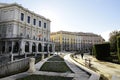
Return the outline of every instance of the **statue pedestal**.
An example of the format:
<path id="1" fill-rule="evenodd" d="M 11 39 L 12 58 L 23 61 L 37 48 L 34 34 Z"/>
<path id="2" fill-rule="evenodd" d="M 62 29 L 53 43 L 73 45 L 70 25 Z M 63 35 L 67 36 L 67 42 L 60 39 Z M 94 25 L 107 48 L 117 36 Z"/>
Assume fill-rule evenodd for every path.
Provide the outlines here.
<path id="1" fill-rule="evenodd" d="M 30 58 L 29 67 L 28 72 L 31 73 L 35 72 L 36 71 L 35 66 L 35 58 Z"/>

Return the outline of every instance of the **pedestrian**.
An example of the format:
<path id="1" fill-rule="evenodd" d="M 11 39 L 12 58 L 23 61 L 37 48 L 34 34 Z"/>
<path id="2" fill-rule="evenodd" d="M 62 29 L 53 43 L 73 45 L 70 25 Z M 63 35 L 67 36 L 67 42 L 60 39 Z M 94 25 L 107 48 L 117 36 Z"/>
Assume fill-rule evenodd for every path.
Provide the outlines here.
<path id="1" fill-rule="evenodd" d="M 82 51 L 81 56 L 83 60 L 84 53 Z"/>

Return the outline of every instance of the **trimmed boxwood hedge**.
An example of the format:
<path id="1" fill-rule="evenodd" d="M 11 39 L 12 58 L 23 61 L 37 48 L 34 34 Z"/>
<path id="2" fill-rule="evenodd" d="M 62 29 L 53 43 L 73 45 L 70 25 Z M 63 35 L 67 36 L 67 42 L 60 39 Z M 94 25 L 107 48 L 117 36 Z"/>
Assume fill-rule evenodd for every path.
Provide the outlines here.
<path id="1" fill-rule="evenodd" d="M 117 39 L 117 52 L 118 50 L 117 54 L 118 52 L 118 58 L 120 63 L 120 36 L 118 36 Z"/>
<path id="2" fill-rule="evenodd" d="M 15 80 L 73 80 L 73 77 L 64 77 L 56 76 L 52 76 L 40 75 L 31 75 L 21 78 Z"/>
<path id="3" fill-rule="evenodd" d="M 102 44 L 95 44 L 93 48 L 93 53 L 97 59 L 102 60 L 107 60 L 110 56 L 110 43 L 104 43 Z"/>

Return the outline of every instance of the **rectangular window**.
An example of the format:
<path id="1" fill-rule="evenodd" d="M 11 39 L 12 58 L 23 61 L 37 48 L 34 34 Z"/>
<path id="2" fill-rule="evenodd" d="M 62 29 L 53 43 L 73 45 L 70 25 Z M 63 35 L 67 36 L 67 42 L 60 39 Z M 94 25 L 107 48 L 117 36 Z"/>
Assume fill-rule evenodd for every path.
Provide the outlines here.
<path id="1" fill-rule="evenodd" d="M 39 21 L 39 27 L 41 27 L 41 21 Z"/>
<path id="2" fill-rule="evenodd" d="M 46 28 L 46 23 L 44 23 L 44 28 Z"/>
<path id="3" fill-rule="evenodd" d="M 34 25 L 36 25 L 36 19 L 34 19 L 33 22 Z"/>
<path id="4" fill-rule="evenodd" d="M 25 14 L 21 13 L 21 21 L 24 21 L 24 15 Z"/>
<path id="5" fill-rule="evenodd" d="M 30 23 L 30 16 L 28 16 L 27 22 Z"/>

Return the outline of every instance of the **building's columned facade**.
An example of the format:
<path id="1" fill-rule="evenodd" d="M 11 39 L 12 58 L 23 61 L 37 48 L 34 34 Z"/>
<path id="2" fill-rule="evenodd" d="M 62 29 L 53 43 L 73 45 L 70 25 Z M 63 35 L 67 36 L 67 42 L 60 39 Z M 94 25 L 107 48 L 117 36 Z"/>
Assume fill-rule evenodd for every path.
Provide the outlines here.
<path id="1" fill-rule="evenodd" d="M 61 31 L 57 31 L 59 32 L 55 32 L 51 33 L 51 42 L 52 40 L 55 44 L 55 50 L 58 51 L 81 51 L 81 50 L 85 52 L 89 52 L 92 48 L 93 45 L 95 44 L 99 44 L 104 42 L 104 39 L 99 35 L 98 35 L 91 33 L 76 32 Z"/>
<path id="2" fill-rule="evenodd" d="M 18 4 L 14 3 L 12 4 L 0 4 L 0 50 L 1 54 L 9 54 L 9 53 L 13 55 L 24 54 L 28 54 L 35 53 L 37 54 L 45 52 L 44 53 L 54 52 L 54 45 L 50 40 L 50 20 L 45 18 L 45 17 L 39 15 L 25 8 Z"/>

